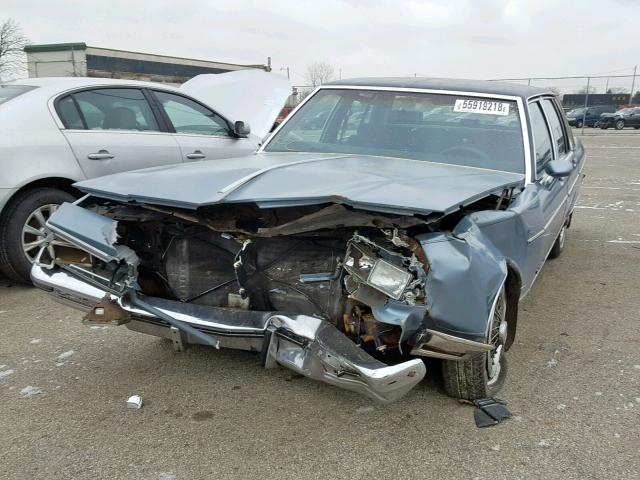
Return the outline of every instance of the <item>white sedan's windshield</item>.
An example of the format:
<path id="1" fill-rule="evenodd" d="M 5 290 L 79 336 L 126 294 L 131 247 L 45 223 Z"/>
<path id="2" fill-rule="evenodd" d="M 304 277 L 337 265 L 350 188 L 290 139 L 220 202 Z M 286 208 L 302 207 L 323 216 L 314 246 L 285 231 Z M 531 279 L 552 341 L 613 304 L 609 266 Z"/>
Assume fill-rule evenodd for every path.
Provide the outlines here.
<path id="1" fill-rule="evenodd" d="M 319 91 L 294 114 L 263 149 L 268 152 L 311 152 L 355 154 L 397 157 L 523 173 L 525 168 L 523 138 L 517 103 L 512 101 L 456 95 L 339 89 L 324 89 Z"/>

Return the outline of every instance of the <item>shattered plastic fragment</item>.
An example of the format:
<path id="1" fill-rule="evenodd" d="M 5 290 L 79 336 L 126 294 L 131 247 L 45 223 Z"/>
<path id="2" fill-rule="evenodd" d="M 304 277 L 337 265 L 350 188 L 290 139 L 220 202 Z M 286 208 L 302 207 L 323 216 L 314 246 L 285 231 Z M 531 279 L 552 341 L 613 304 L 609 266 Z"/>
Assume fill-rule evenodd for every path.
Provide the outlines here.
<path id="1" fill-rule="evenodd" d="M 364 406 L 356 409 L 356 413 L 361 414 L 373 412 L 375 410 L 373 406 Z"/>
<path id="2" fill-rule="evenodd" d="M 7 369 L 9 370 L 0 371 L 0 379 L 7 377 L 16 372 L 12 369 Z"/>
<path id="3" fill-rule="evenodd" d="M 29 386 L 25 386 L 20 392 L 21 397 L 25 398 L 29 398 L 36 395 L 42 394 L 43 392 L 39 387 Z"/>
<path id="4" fill-rule="evenodd" d="M 143 400 L 141 396 L 139 395 L 133 395 L 128 398 L 126 403 L 128 408 L 136 409 L 140 409 L 141 408 L 143 404 Z"/>
<path id="5" fill-rule="evenodd" d="M 65 360 L 71 357 L 74 353 L 73 349 L 68 351 L 64 352 L 57 357 L 57 359 L 61 360 Z"/>

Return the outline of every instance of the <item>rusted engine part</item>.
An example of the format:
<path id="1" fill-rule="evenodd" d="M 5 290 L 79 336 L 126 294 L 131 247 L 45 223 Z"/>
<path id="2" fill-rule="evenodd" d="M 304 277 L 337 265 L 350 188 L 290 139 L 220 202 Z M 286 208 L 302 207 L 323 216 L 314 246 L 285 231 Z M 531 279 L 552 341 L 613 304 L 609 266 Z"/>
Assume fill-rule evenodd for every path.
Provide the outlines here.
<path id="1" fill-rule="evenodd" d="M 384 352 L 398 348 L 400 341 L 401 331 L 398 326 L 378 322 L 370 312 L 365 313 L 364 309 L 356 305 L 350 314 L 343 314 L 343 330 L 349 336 L 359 345 L 370 343 L 377 352 Z"/>

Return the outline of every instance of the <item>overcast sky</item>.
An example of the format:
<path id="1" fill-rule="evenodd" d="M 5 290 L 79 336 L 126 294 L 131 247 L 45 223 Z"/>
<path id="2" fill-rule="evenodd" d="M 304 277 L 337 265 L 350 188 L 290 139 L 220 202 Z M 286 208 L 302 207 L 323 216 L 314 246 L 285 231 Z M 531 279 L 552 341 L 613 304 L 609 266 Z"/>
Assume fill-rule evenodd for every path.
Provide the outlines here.
<path id="1" fill-rule="evenodd" d="M 1 0 L 0 19 L 12 17 L 22 25 L 24 32 L 33 43 L 83 42 L 89 45 L 238 63 L 265 63 L 268 56 L 272 57 L 274 69 L 290 66 L 293 84 L 304 84 L 306 67 L 314 61 L 326 61 L 342 72 L 342 77 L 414 75 L 489 78 L 596 74 L 602 72 L 631 73 L 633 64 L 640 64 L 640 0 L 444 0 L 422 1 L 382 0 L 215 1 L 211 0 L 158 0 L 143 2 L 116 0 L 93 1 Z"/>

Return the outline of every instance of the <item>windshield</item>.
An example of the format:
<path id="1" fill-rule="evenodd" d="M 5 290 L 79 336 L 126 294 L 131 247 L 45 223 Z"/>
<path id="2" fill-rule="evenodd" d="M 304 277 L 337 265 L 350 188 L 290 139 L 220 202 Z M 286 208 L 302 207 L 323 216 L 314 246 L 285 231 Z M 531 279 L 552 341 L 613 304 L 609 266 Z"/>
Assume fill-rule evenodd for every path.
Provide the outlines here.
<path id="1" fill-rule="evenodd" d="M 19 95 L 35 88 L 35 87 L 19 85 L 5 84 L 0 84 L 0 105 L 18 96 Z"/>
<path id="2" fill-rule="evenodd" d="M 296 112 L 271 139 L 263 150 L 269 152 L 314 152 L 356 154 L 395 157 L 523 173 L 525 163 L 522 131 L 516 102 L 456 95 L 339 89 L 324 89 L 319 91 Z"/>
<path id="3" fill-rule="evenodd" d="M 617 114 L 629 114 L 631 113 L 633 109 L 631 108 L 624 108 L 614 112 Z"/>
<path id="4" fill-rule="evenodd" d="M 567 115 L 570 116 L 574 116 L 583 115 L 585 111 L 585 109 L 583 108 L 577 108 L 579 109 L 574 109 L 568 112 Z"/>

